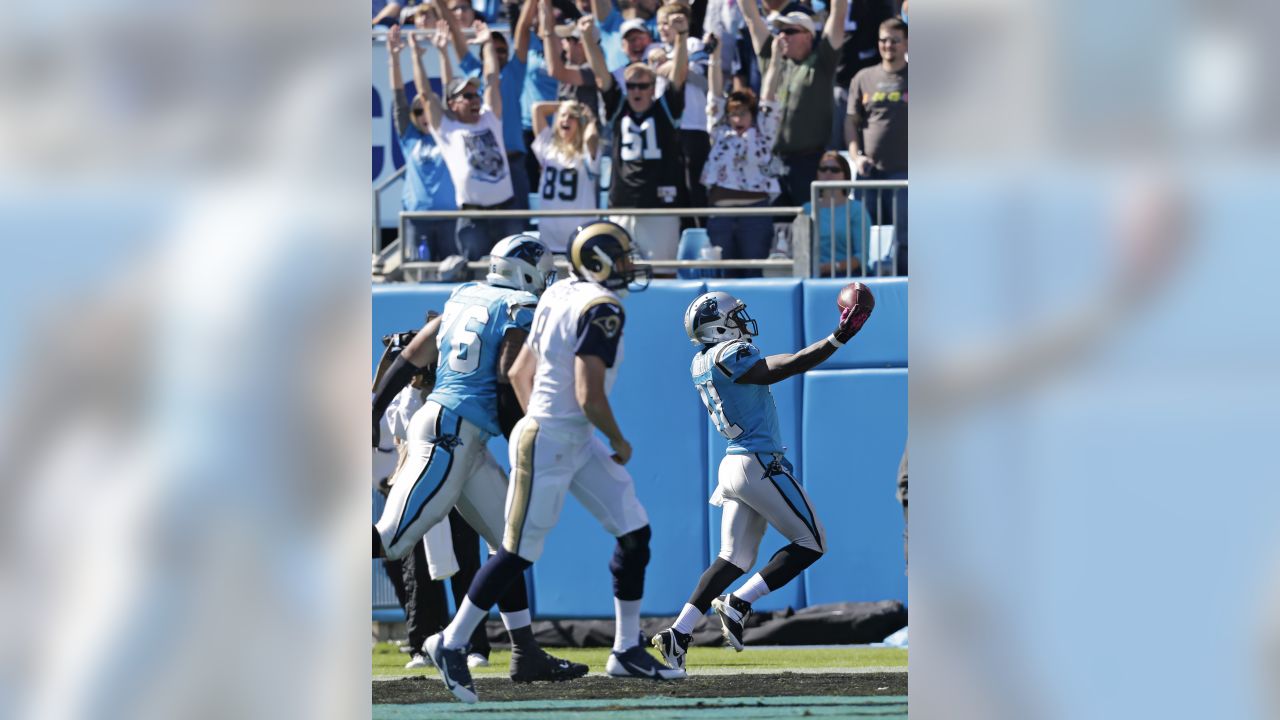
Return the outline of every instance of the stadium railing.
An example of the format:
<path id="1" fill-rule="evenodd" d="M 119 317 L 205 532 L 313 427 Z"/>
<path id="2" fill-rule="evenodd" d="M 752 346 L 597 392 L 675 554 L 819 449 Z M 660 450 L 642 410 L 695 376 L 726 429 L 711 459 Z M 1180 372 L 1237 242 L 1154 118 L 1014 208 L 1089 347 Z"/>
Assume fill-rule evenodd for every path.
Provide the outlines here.
<path id="1" fill-rule="evenodd" d="M 868 274 L 868 261 L 874 260 L 878 275 L 899 275 L 897 225 L 899 192 L 907 190 L 908 180 L 815 181 L 811 183 L 809 219 L 813 238 L 821 238 L 818 197 L 822 190 L 850 190 L 863 195 L 867 200 L 862 203 L 864 211 L 858 219 L 863 224 L 856 236 L 861 239 L 861 252 L 857 254 L 862 260 L 863 266 L 858 274 Z M 846 211 L 843 215 L 844 258 L 855 256 L 852 246 L 855 235 L 852 231 L 853 218 Z M 837 213 L 830 213 L 827 218 L 830 242 L 830 258 L 837 258 Z M 887 225 L 883 221 L 883 209 L 880 194 L 885 191 L 891 192 L 890 208 L 893 222 Z M 826 277 L 840 277 L 847 273 L 837 273 L 834 262 Z M 884 258 L 892 258 L 892 273 L 885 272 L 890 266 Z M 811 250 L 817 256 L 817 247 Z M 821 276 L 815 267 L 815 276 Z"/>
<path id="2" fill-rule="evenodd" d="M 651 260 L 646 262 L 656 270 L 704 270 L 749 269 L 799 278 L 816 276 L 816 266 L 812 261 L 816 249 L 811 246 L 819 221 L 818 192 L 825 189 L 847 189 L 857 191 L 892 192 L 891 209 L 897 218 L 898 192 L 907 188 L 907 181 L 860 181 L 813 182 L 808 215 L 803 207 L 688 208 L 676 211 L 660 208 L 599 208 L 593 211 L 579 209 L 557 210 L 452 210 L 401 212 L 399 216 L 399 237 L 408 237 L 407 222 L 412 219 L 507 218 L 645 216 L 696 217 L 790 216 L 796 218 L 792 224 L 790 240 L 791 257 L 746 260 L 742 259 Z M 846 212 L 844 218 L 845 257 L 856 255 L 862 258 L 892 258 L 893 263 L 877 262 L 876 267 L 880 275 L 897 274 L 897 235 L 892 224 L 882 222 L 880 203 L 872 202 L 861 221 L 870 223 L 860 234 L 862 245 L 860 253 L 853 253 L 851 226 L 852 220 Z M 400 267 L 406 277 L 423 281 L 433 279 L 443 262 L 417 260 L 412 257 L 413 244 L 401 241 L 400 246 Z M 829 270 L 828 277 L 860 276 L 868 272 L 866 266 L 855 272 Z M 472 271 L 487 270 L 488 262 L 472 261 L 466 266 Z M 832 225 L 831 257 L 835 257 L 835 213 L 827 219 Z M 375 196 L 395 179 L 393 175 L 374 188 Z M 378 206 L 375 198 L 375 231 L 377 226 Z"/>

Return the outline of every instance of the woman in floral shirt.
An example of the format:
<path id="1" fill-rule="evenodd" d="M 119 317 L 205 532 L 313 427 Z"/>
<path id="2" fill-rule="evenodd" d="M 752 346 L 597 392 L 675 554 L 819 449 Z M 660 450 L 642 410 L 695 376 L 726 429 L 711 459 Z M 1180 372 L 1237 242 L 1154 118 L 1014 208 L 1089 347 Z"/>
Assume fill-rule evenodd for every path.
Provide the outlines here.
<path id="1" fill-rule="evenodd" d="M 730 93 L 726 99 L 723 93 L 724 80 L 719 52 L 712 49 L 706 118 L 712 146 L 700 180 L 708 190 L 708 200 L 712 207 L 766 207 L 780 192 L 778 178 L 785 170 L 772 152 L 779 129 L 780 107 L 775 99 L 780 74 L 774 70 L 776 63 L 772 63 L 762 82 L 762 96 L 758 104 L 750 89 Z M 762 259 L 768 256 L 773 237 L 772 216 L 715 216 L 708 221 L 710 243 L 722 248 L 722 259 Z M 761 271 L 731 271 L 726 275 L 740 277 L 759 277 Z"/>

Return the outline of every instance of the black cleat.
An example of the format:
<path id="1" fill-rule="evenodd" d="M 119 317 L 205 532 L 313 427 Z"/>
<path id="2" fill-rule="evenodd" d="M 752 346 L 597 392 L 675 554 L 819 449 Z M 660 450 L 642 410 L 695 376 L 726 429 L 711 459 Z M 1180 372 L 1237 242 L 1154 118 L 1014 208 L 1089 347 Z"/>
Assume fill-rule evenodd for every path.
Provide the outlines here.
<path id="1" fill-rule="evenodd" d="M 661 632 L 653 638 L 652 644 L 662 656 L 664 661 L 674 669 L 685 670 L 685 665 L 687 650 L 691 640 L 691 635 L 678 632 L 673 627 Z"/>
<path id="2" fill-rule="evenodd" d="M 751 605 L 730 594 L 712 600 L 712 607 L 721 621 L 722 627 L 722 633 L 729 645 L 739 652 L 744 649 L 743 635 L 746 620 L 751 612 Z"/>
<path id="3" fill-rule="evenodd" d="M 587 665 L 554 657 L 538 647 L 535 651 L 521 652 L 513 651 L 510 664 L 510 676 L 513 682 L 524 683 L 540 681 L 559 682 L 575 679 L 586 675 L 589 669 Z"/>
<path id="4" fill-rule="evenodd" d="M 423 650 L 427 657 L 437 668 L 448 690 L 464 703 L 476 703 L 477 698 L 467 662 L 465 649 L 451 649 L 444 646 L 442 634 L 438 633 L 429 637 L 424 643 Z"/>

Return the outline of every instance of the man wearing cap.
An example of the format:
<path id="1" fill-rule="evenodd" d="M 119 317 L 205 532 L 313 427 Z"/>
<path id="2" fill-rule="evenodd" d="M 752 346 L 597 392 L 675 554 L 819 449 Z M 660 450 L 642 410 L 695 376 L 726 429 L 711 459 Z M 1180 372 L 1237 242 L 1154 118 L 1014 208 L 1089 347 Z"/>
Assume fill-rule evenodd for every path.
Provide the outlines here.
<path id="1" fill-rule="evenodd" d="M 448 83 L 444 101 L 428 85 L 420 90 L 425 96 L 427 114 L 432 134 L 441 148 L 455 189 L 457 203 L 464 210 L 508 209 L 514 207 L 511 174 L 505 150 L 501 117 L 503 112 L 498 57 L 487 26 L 477 23 L 476 42 L 482 46 L 485 82 L 483 104 L 478 80 L 470 77 L 457 78 Z M 481 218 L 459 218 L 457 229 L 458 252 L 469 260 L 478 260 L 487 255 L 498 239 L 520 231 L 520 219 Z"/>
<path id="2" fill-rule="evenodd" d="M 598 65 L 603 59 L 598 53 L 588 56 L 600 84 L 613 139 L 611 158 L 613 177 L 609 192 L 609 208 L 671 208 L 674 214 L 658 216 L 616 216 L 609 219 L 626 229 L 647 258 L 657 260 L 675 259 L 680 233 L 677 208 L 687 206 L 688 198 L 678 120 L 684 109 L 684 85 L 688 69 L 687 42 L 688 28 L 686 16 L 677 15 L 672 20 L 676 36 L 672 74 L 666 92 L 660 92 L 656 70 L 641 61 L 624 68 L 622 83 L 615 82 L 614 76 Z"/>
<path id="3" fill-rule="evenodd" d="M 789 168 L 783 183 L 783 204 L 802 204 L 810 197 L 809 185 L 816 178 L 818 162 L 831 135 L 834 100 L 832 91 L 840 49 L 844 41 L 848 0 L 833 0 L 821 38 L 816 37 L 816 29 L 811 16 L 799 11 L 771 15 L 767 24 L 754 0 L 746 0 L 741 6 L 762 70 L 772 60 L 786 63 L 778 99 L 782 106 L 780 131 L 775 150 Z M 772 58 L 770 29 L 784 36 L 782 58 Z"/>

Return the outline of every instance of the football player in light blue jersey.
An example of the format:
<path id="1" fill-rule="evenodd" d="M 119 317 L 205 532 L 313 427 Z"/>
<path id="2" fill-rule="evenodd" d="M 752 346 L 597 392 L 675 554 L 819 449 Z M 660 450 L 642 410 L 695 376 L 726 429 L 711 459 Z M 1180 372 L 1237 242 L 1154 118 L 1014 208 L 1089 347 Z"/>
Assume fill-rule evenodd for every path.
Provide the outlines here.
<path id="1" fill-rule="evenodd" d="M 687 335 L 698 349 L 691 364 L 692 380 L 718 432 L 729 441 L 711 504 L 722 507 L 721 549 L 671 627 L 656 635 L 652 642 L 672 667 L 683 668 L 692 630 L 709 609 L 715 608 L 726 640 L 737 652 L 743 650 L 743 629 L 753 601 L 791 581 L 825 552 L 825 530 L 784 454 L 775 404 L 768 386 L 807 371 L 827 359 L 863 327 L 875 303 L 867 291 L 856 305 L 843 309 L 837 328 L 830 336 L 794 353 L 764 356 L 750 339 L 759 332 L 744 303 L 726 292 L 709 292 L 697 298 L 688 307 L 683 318 Z M 731 594 L 720 594 L 754 565 L 759 544 L 769 523 L 792 542 L 778 551 L 762 569 Z"/>
<path id="2" fill-rule="evenodd" d="M 467 283 L 458 287 L 446 302 L 442 316 L 428 322 L 390 366 L 373 392 L 374 444 L 378 442 L 378 421 L 389 403 L 410 378 L 435 366 L 436 386 L 409 422 L 406 457 L 395 475 L 384 511 L 373 529 L 373 557 L 402 558 L 455 506 L 493 549 L 502 546 L 508 479 L 487 448 L 489 439 L 500 432 L 508 434 L 523 414 L 507 375 L 528 334 L 538 297 L 555 278 L 551 253 L 535 236 L 519 234 L 502 239 L 490 253 L 491 270 L 485 284 Z M 587 666 L 554 658 L 543 651 L 533 639 L 526 585 L 522 575 L 497 602 L 513 644 L 511 675 L 515 681 L 566 680 L 586 674 Z"/>

